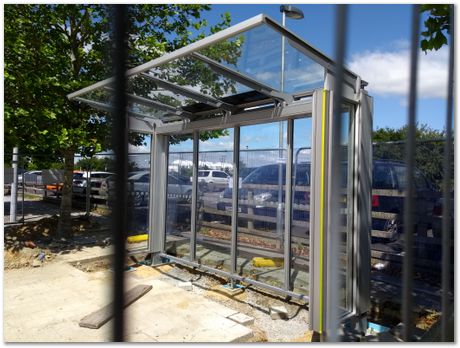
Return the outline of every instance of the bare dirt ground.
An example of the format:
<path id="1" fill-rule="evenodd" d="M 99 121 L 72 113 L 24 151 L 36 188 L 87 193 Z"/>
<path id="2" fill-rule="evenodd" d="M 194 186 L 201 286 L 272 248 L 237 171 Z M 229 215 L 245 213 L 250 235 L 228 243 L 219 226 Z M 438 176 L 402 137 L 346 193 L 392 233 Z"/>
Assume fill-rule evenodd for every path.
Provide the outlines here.
<path id="1" fill-rule="evenodd" d="M 70 239 L 61 237 L 57 235 L 58 217 L 55 215 L 50 217 L 46 217 L 39 220 L 11 226 L 5 226 L 4 231 L 4 269 L 12 269 L 26 267 L 37 267 L 45 261 L 50 262 L 60 253 L 67 253 L 76 252 L 86 245 L 97 245 L 104 246 L 110 244 L 110 231 L 99 222 L 97 217 L 93 217 L 89 219 L 82 217 L 74 217 L 72 220 L 72 227 L 73 235 Z"/>

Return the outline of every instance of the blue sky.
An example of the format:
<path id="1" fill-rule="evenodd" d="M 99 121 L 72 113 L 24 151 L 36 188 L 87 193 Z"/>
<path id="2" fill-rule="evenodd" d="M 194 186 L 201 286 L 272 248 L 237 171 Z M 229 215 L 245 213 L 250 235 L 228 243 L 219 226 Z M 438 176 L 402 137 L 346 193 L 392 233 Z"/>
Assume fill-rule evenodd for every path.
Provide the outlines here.
<path id="1" fill-rule="evenodd" d="M 409 46 L 411 15 L 411 5 L 350 5 L 349 16 L 348 40 L 346 60 L 347 65 L 369 83 L 368 89 L 374 98 L 374 127 L 402 127 L 407 121 L 407 98 L 409 66 Z M 443 49 L 439 52 L 426 54 L 420 53 L 420 83 L 417 118 L 420 123 L 425 123 L 436 129 L 443 129 L 445 121 L 445 93 L 447 80 L 447 50 Z M 309 5 L 295 4 L 305 13 L 305 18 L 301 20 L 287 19 L 286 26 L 299 35 L 312 45 L 330 57 L 334 58 L 334 23 L 335 9 L 333 5 Z M 264 13 L 281 23 L 281 15 L 279 5 L 267 4 L 252 4 L 222 5 L 212 4 L 212 10 L 204 14 L 210 25 L 218 23 L 223 12 L 231 13 L 232 25 L 261 13 Z"/>
<path id="2" fill-rule="evenodd" d="M 383 127 L 398 128 L 406 124 L 407 116 L 407 98 L 409 74 L 409 46 L 411 15 L 411 5 L 358 5 L 349 5 L 346 65 L 369 83 L 368 91 L 374 98 L 374 129 Z M 420 51 L 419 72 L 419 90 L 417 108 L 417 121 L 436 129 L 443 129 L 445 122 L 445 100 L 447 77 L 447 49 L 444 48 L 437 52 L 431 52 L 426 55 Z M 286 26 L 323 53 L 334 59 L 334 27 L 335 9 L 334 5 L 295 4 L 304 12 L 305 18 L 301 20 L 287 19 Z M 211 26 L 217 24 L 222 13 L 229 12 L 232 19 L 232 25 L 262 13 L 281 23 L 281 15 L 279 5 L 265 4 L 254 4 L 218 5 L 213 3 L 211 11 L 202 13 Z M 248 129 L 246 142 L 253 144 L 252 148 L 278 147 L 278 125 L 272 124 Z M 230 138 L 210 140 L 208 144 L 202 144 L 201 149 L 208 147 L 216 149 L 231 149 Z M 178 145 L 177 150 L 185 150 L 188 144 Z M 311 134 L 311 129 L 303 129 L 304 133 Z M 298 127 L 295 132 L 301 132 Z"/>

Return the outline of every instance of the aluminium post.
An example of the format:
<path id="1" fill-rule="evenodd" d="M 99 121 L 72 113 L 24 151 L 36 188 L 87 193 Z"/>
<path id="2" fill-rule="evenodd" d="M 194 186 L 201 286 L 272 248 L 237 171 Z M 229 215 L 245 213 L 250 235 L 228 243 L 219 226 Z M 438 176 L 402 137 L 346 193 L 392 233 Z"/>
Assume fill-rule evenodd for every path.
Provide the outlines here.
<path id="1" fill-rule="evenodd" d="M 192 163 L 193 161 L 192 172 L 192 186 L 191 209 L 191 227 L 190 250 L 190 260 L 195 262 L 196 258 L 196 246 L 197 224 L 197 207 L 198 185 L 198 176 L 199 154 L 199 131 L 195 131 L 193 134 L 193 156 Z"/>
<path id="2" fill-rule="evenodd" d="M 285 199 L 284 206 L 285 210 L 284 235 L 284 270 L 285 274 L 284 285 L 286 290 L 291 290 L 291 229 L 292 207 L 292 189 L 293 185 L 292 174 L 293 150 L 293 119 L 289 119 L 287 122 L 287 153 L 286 164 Z"/>
<path id="3" fill-rule="evenodd" d="M 17 200 L 17 195 L 18 173 L 18 147 L 14 147 L 13 149 L 12 158 L 13 180 L 12 187 L 11 185 L 10 212 L 10 222 L 16 222 Z"/>
<path id="4" fill-rule="evenodd" d="M 237 250 L 238 208 L 239 183 L 239 179 L 240 147 L 240 129 L 239 125 L 234 127 L 233 160 L 233 172 L 232 183 L 233 187 L 232 192 L 232 204 L 231 227 L 231 274 L 237 274 Z M 234 287 L 234 281 L 232 277 L 231 282 L 232 287 Z"/>

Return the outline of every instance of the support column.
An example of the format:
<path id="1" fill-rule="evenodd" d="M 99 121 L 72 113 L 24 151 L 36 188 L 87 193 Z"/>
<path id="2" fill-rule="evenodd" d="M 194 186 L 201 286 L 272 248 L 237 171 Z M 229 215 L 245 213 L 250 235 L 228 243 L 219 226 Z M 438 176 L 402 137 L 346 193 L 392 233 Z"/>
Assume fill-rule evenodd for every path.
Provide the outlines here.
<path id="1" fill-rule="evenodd" d="M 309 293 L 310 297 L 309 314 L 310 318 L 309 323 L 310 329 L 321 334 L 325 329 L 324 325 L 325 321 L 326 285 L 327 274 L 326 269 L 326 254 L 327 198 L 327 139 L 328 127 L 327 123 L 329 110 L 329 91 L 325 90 L 315 90 L 313 96 L 312 127 L 311 168 L 311 173 L 310 216 L 310 256 Z"/>
<path id="2" fill-rule="evenodd" d="M 18 173 L 18 147 L 14 147 L 13 149 L 12 160 L 13 178 L 13 182 L 11 188 L 10 214 L 10 222 L 16 222 L 17 200 L 17 195 Z"/>
<path id="3" fill-rule="evenodd" d="M 292 185 L 293 187 L 292 178 L 293 148 L 293 119 L 289 119 L 287 127 L 287 147 L 286 170 L 285 194 L 284 211 L 285 216 L 284 229 L 284 267 L 285 277 L 284 286 L 286 290 L 291 291 L 291 228 L 292 206 Z"/>
<path id="4" fill-rule="evenodd" d="M 149 239 L 149 249 L 152 254 L 153 252 L 153 263 L 161 263 L 160 259 L 155 257 L 155 255 L 165 251 L 166 213 L 167 197 L 166 192 L 167 186 L 168 164 L 168 136 L 163 135 L 159 135 L 155 133 L 152 140 L 153 145 L 152 150 L 150 200 L 150 219 L 149 224 L 150 228 Z"/>
<path id="5" fill-rule="evenodd" d="M 199 132 L 195 131 L 193 134 L 193 148 L 192 187 L 191 212 L 191 227 L 190 250 L 190 260 L 195 262 L 196 258 L 196 245 L 197 223 L 197 206 L 198 184 L 198 169 L 199 163 L 198 159 L 199 155 Z"/>
<path id="6" fill-rule="evenodd" d="M 232 192 L 232 205 L 231 228 L 231 273 L 236 275 L 237 271 L 237 236 L 238 214 L 238 204 L 239 182 L 239 167 L 240 145 L 240 127 L 236 126 L 234 129 L 233 157 L 233 172 L 232 183 L 233 187 Z M 234 281 L 232 278 L 231 283 L 232 287 L 234 287 Z"/>

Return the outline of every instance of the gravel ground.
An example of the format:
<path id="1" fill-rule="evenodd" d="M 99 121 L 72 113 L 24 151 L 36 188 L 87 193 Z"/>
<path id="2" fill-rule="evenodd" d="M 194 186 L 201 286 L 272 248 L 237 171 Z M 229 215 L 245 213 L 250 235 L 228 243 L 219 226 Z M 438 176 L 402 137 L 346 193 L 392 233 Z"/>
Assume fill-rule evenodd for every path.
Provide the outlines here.
<path id="1" fill-rule="evenodd" d="M 308 330 L 308 309 L 306 305 L 301 303 L 289 302 L 278 296 L 266 293 L 254 288 L 247 288 L 239 294 L 232 297 L 224 295 L 219 291 L 221 285 L 225 284 L 226 280 L 215 276 L 199 272 L 195 272 L 189 268 L 172 264 L 173 268 L 166 274 L 159 279 L 176 286 L 179 282 L 190 281 L 193 283 L 193 292 L 212 299 L 223 304 L 228 307 L 255 318 L 254 324 L 250 326 L 254 332 L 254 336 L 251 342 L 289 342 L 302 340 Z M 288 319 L 284 320 L 280 319 L 276 320 L 270 318 L 269 308 L 273 305 L 285 306 L 288 312 Z"/>

